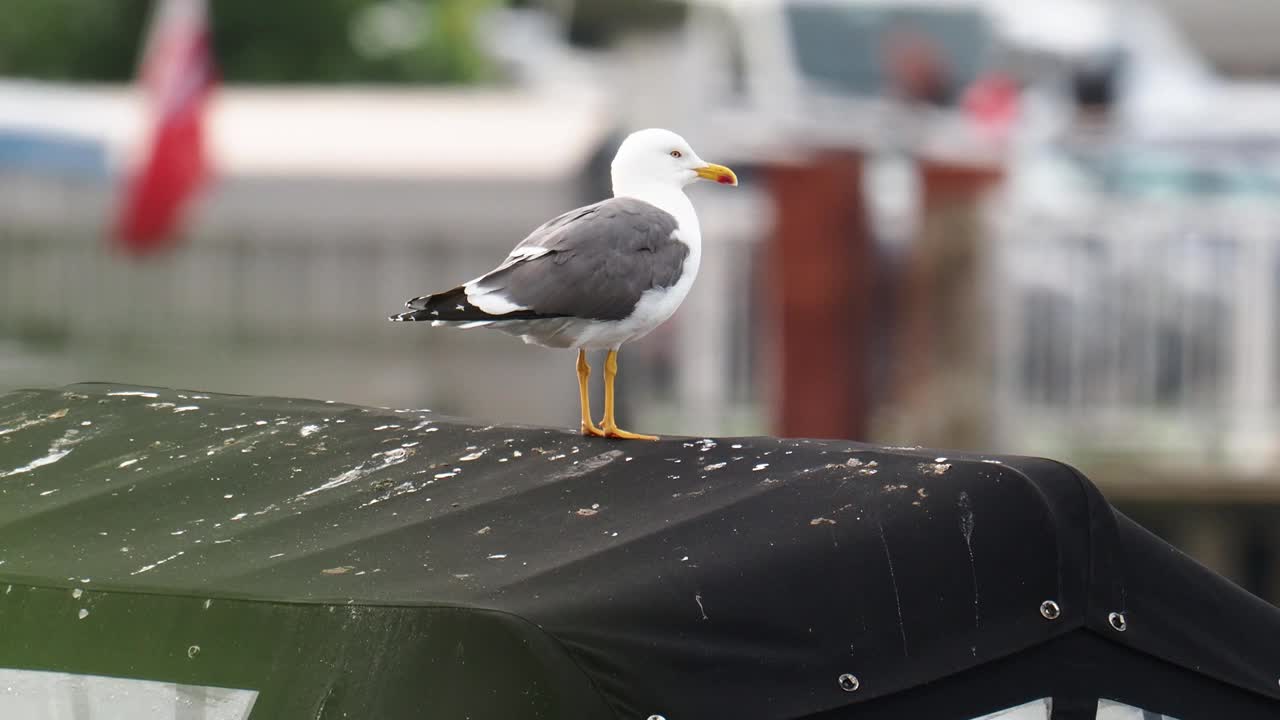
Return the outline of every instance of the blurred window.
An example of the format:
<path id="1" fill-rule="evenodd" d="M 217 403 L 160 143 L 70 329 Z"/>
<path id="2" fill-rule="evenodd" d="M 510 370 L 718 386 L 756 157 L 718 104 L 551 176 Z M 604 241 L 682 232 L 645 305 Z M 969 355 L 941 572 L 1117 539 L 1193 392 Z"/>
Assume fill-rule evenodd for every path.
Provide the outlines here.
<path id="1" fill-rule="evenodd" d="M 747 91 L 746 78 L 747 72 L 746 49 L 740 26 L 737 22 L 725 22 L 722 26 L 726 35 L 727 53 L 728 51 L 729 93 L 735 98 L 740 98 L 746 95 Z"/>
<path id="2" fill-rule="evenodd" d="M 908 72 L 935 74 L 939 84 L 939 102 L 951 105 L 982 70 L 992 34 L 985 17 L 978 11 L 917 8 L 863 7 L 815 3 L 790 4 L 785 9 L 788 31 L 800 70 L 808 80 L 829 90 L 853 96 L 878 96 L 890 94 L 890 82 L 903 68 L 894 66 L 909 64 Z"/>
<path id="3" fill-rule="evenodd" d="M 257 691 L 66 673 L 9 669 L 0 669 L 0 718 L 21 718 L 25 720 L 57 720 L 61 718 L 74 718 L 86 720 L 136 720 L 140 718 L 155 720 L 194 718 L 205 720 L 247 720 L 257 697 Z"/>
<path id="4" fill-rule="evenodd" d="M 706 11 L 709 21 L 705 24 L 711 32 L 716 34 L 716 52 L 724 52 L 723 64 L 717 64 L 726 72 L 721 89 L 728 101 L 742 100 L 747 94 L 747 73 L 746 48 L 740 25 L 725 8 L 708 7 Z"/>
<path id="5" fill-rule="evenodd" d="M 1100 699 L 1098 705 L 1096 720 L 1178 720 L 1177 718 L 1146 710 L 1106 699 Z"/>
<path id="6" fill-rule="evenodd" d="M 1106 699 L 1099 699 L 1094 720 L 1179 720 L 1176 718 Z M 1035 701 L 979 717 L 973 720 L 1051 720 L 1053 704 L 1051 698 L 1043 698 Z"/>

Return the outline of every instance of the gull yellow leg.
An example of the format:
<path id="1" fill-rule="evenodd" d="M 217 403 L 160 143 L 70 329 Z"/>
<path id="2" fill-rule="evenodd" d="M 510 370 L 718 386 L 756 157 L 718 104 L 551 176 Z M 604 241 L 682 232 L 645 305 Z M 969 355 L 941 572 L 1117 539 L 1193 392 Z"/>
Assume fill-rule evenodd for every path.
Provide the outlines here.
<path id="1" fill-rule="evenodd" d="M 617 350 L 612 350 L 608 353 L 605 365 L 605 413 L 602 423 L 603 434 L 607 437 L 620 439 L 657 441 L 659 437 L 628 432 L 618 428 L 615 420 L 614 385 L 617 369 Z"/>
<path id="2" fill-rule="evenodd" d="M 604 437 L 605 433 L 592 422 L 590 414 L 590 405 L 588 385 L 588 379 L 591 372 L 583 350 L 579 350 L 577 362 L 577 371 L 579 383 L 581 411 L 581 431 L 584 436 L 591 436 Z"/>

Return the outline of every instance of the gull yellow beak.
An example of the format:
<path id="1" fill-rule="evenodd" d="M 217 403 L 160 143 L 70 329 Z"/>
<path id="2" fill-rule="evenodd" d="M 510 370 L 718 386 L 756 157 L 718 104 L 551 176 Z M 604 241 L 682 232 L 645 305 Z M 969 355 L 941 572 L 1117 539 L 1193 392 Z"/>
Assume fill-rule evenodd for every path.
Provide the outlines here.
<path id="1" fill-rule="evenodd" d="M 700 178 L 713 181 L 723 185 L 738 186 L 738 180 L 735 173 L 727 167 L 716 164 L 708 164 L 694 170 Z"/>

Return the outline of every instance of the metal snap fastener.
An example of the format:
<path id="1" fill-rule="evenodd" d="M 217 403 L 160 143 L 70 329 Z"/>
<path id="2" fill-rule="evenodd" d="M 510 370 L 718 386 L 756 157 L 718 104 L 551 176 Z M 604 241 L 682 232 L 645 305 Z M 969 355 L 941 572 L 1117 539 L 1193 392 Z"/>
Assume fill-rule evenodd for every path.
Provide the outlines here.
<path id="1" fill-rule="evenodd" d="M 651 715 L 646 719 L 649 720 L 665 720 L 665 719 L 662 715 L 654 714 L 655 715 Z"/>
<path id="2" fill-rule="evenodd" d="M 1054 600 L 1045 600 L 1040 606 L 1040 612 L 1045 619 L 1052 620 L 1057 619 L 1060 615 L 1060 607 Z"/>
<path id="3" fill-rule="evenodd" d="M 860 686 L 860 681 L 854 674 L 846 673 L 839 676 L 838 683 L 841 689 L 847 692 L 852 692 L 858 690 Z"/>
<path id="4" fill-rule="evenodd" d="M 1127 622 L 1124 614 L 1113 612 L 1108 615 L 1108 621 L 1112 628 L 1118 632 L 1124 632 L 1127 628 Z"/>

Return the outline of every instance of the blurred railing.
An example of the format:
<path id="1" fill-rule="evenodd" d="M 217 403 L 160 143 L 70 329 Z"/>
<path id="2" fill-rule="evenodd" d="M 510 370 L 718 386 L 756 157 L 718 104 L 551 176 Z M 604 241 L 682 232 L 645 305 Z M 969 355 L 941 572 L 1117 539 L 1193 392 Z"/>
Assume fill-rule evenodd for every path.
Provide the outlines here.
<path id="1" fill-rule="evenodd" d="M 520 368 L 549 379 L 533 387 L 521 383 L 519 373 L 502 372 L 504 354 L 493 349 L 504 340 L 507 354 L 523 352 L 506 338 L 393 324 L 385 319 L 408 298 L 465 280 L 488 268 L 553 209 L 578 201 L 581 189 L 573 179 L 556 182 L 271 178 L 231 178 L 216 185 L 194 209 L 190 233 L 172 251 L 136 260 L 112 251 L 105 230 L 113 209 L 113 187 L 101 182 L 0 173 L 0 339 L 16 340 L 31 355 L 0 376 L 0 385 L 60 383 L 93 379 L 335 399 L 391 406 L 426 403 L 442 411 L 480 416 L 508 411 L 516 421 L 556 421 L 559 393 L 574 386 L 569 370 L 557 384 L 561 356 L 543 352 L 520 356 Z"/>
<path id="2" fill-rule="evenodd" d="M 1048 218 L 1003 205 L 996 215 L 989 296 L 996 324 L 997 431 L 1000 445 L 1027 452 L 1120 454 L 1139 453 L 1178 462 L 1208 462 L 1261 467 L 1280 458 L 1280 242 L 1280 209 L 1267 199 L 1214 197 L 1150 199 L 1105 194 L 1071 217 Z"/>
<path id="3" fill-rule="evenodd" d="M 282 178 L 225 180 L 197 204 L 189 235 L 171 252 L 135 260 L 112 252 L 104 232 L 112 207 L 112 188 L 103 182 L 0 173 L 0 340 L 40 354 L 34 358 L 0 358 L 0 387 L 99 380 L 344 400 L 385 406 L 426 405 L 443 412 L 507 421 L 558 424 L 578 422 L 571 354 L 530 346 L 498 333 L 406 326 L 384 320 L 410 297 L 465 281 L 492 267 L 530 229 L 563 209 L 595 199 L 578 176 L 549 181 Z M 704 225 L 704 260 L 695 289 L 673 321 L 623 355 L 624 411 L 638 424 L 667 431 L 712 434 L 728 428 L 762 430 L 750 344 L 755 341 L 750 285 L 760 229 L 751 230 L 763 204 L 753 192 L 721 193 L 711 187 L 696 198 Z"/>
<path id="4" fill-rule="evenodd" d="M 193 336 L 224 341 L 265 339 L 275 343 L 333 339 L 389 340 L 381 321 L 414 294 L 468 277 L 495 261 L 550 208 L 577 200 L 570 183 L 363 182 L 266 180 L 231 180 L 219 186 L 197 207 L 190 234 L 171 251 L 135 260 L 113 252 L 104 231 L 112 210 L 112 188 L 102 183 L 14 175 L 0 177 L 0 328 L 84 339 L 149 340 Z"/>
<path id="5" fill-rule="evenodd" d="M 574 421 L 573 381 L 562 354 L 528 347 L 498 334 L 401 328 L 382 319 L 409 296 L 479 274 L 546 215 L 583 199 L 575 183 L 468 183 L 240 180 L 220 186 L 202 206 L 195 233 L 172 255 L 136 262 L 111 255 L 102 232 L 112 198 L 103 184 L 0 175 L 0 337 L 51 347 L 49 371 L 0 384 L 101 379 L 340 399 L 387 405 L 422 403 L 449 412 L 523 422 L 556 423 Z M 993 205 L 983 278 L 993 334 L 993 445 L 1005 450 L 1074 458 L 1093 453 L 1156 456 L 1174 463 L 1234 463 L 1264 467 L 1280 454 L 1280 211 L 1266 198 L 1214 197 L 1147 199 L 1101 194 L 1069 212 L 1045 214 L 1017 202 Z M 760 251 L 769 226 L 768 197 L 743 187 L 731 195 L 711 189 L 695 196 L 706 236 L 703 268 L 692 295 L 671 323 L 623 355 L 626 407 L 640 425 L 689 434 L 768 432 L 769 391 L 759 349 L 771 343 L 758 297 Z"/>

